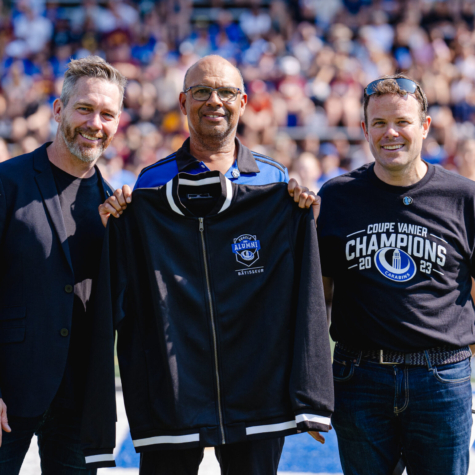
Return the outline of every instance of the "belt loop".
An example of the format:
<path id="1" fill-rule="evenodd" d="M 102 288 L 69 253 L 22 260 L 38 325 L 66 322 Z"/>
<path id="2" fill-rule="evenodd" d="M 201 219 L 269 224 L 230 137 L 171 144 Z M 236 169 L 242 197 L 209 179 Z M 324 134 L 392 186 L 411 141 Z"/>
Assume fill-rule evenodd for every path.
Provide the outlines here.
<path id="1" fill-rule="evenodd" d="M 426 360 L 429 372 L 430 371 L 432 370 L 432 367 L 428 350 L 424 350 L 424 353 Z"/>
<path id="2" fill-rule="evenodd" d="M 359 351 L 359 352 L 355 365 L 357 367 L 359 366 L 362 358 L 363 351 Z"/>

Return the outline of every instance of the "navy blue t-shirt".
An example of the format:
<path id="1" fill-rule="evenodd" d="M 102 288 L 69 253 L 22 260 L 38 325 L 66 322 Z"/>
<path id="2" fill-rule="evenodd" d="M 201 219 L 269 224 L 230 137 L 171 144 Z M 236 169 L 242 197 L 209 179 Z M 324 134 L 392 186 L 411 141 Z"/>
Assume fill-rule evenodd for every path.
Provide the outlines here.
<path id="1" fill-rule="evenodd" d="M 374 165 L 370 164 L 329 181 L 321 188 L 322 208 L 318 221 L 318 229 L 323 275 L 334 279 L 331 334 L 334 340 L 359 349 L 389 349 L 406 352 L 447 345 L 460 347 L 475 343 L 474 329 L 475 311 L 471 296 L 471 278 L 475 273 L 475 182 L 430 164 L 426 175 L 416 184 L 406 187 L 391 186 L 378 179 L 374 172 Z"/>

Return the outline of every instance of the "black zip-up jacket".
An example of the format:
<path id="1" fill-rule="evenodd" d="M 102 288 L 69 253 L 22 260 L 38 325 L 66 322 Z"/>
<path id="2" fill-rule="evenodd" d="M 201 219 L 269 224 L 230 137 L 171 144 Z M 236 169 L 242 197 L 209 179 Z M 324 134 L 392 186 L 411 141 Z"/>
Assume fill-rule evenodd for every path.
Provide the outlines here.
<path id="1" fill-rule="evenodd" d="M 280 436 L 311 430 L 328 431 L 333 407 L 333 390 L 330 350 L 316 230 L 312 212 L 298 208 L 288 195 L 286 183 L 258 186 L 235 185 L 217 171 L 197 175 L 179 174 L 163 187 L 134 190 L 133 204 L 119 220 L 110 220 L 104 247 L 99 282 L 96 325 L 91 361 L 102 361 L 90 369 L 83 433 L 88 466 L 113 466 L 115 407 L 113 368 L 114 328 L 118 328 L 118 355 L 126 409 L 136 451 L 218 445 Z"/>

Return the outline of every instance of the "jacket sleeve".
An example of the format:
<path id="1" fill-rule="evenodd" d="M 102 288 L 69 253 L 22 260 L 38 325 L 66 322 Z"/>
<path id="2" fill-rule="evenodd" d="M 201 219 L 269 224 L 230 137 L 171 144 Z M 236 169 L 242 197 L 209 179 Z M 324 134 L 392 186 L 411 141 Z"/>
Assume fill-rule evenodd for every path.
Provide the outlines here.
<path id="1" fill-rule="evenodd" d="M 114 344 L 115 329 L 124 315 L 123 304 L 126 285 L 126 254 L 123 250 L 124 245 L 116 222 L 110 222 L 107 229 L 103 247 L 100 268 L 94 302 L 94 314 L 91 349 L 89 357 L 88 375 L 81 431 L 81 440 L 88 468 L 115 467 L 113 452 L 115 447 L 116 402 L 115 397 Z"/>
<path id="2" fill-rule="evenodd" d="M 293 224 L 295 267 L 294 292 L 296 296 L 295 335 L 293 361 L 290 382 L 290 395 L 298 431 L 314 430 L 327 432 L 330 428 L 330 419 L 334 407 L 333 380 L 331 362 L 331 354 L 319 254 L 318 242 L 312 210 L 304 211 L 295 209 Z"/>
<path id="3" fill-rule="evenodd" d="M 0 180 L 0 245 L 2 244 L 3 239 L 4 225 L 5 227 L 7 209 L 6 208 L 6 197 L 1 179 Z M 0 398 L 2 398 L 1 386 L 0 389 Z M 0 262 L 0 268 L 5 264 Z"/>

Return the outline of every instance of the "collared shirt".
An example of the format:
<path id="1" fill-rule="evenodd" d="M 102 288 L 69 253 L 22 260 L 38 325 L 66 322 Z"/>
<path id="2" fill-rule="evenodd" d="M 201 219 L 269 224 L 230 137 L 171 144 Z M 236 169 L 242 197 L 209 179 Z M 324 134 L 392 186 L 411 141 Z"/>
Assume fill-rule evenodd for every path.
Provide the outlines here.
<path id="1" fill-rule="evenodd" d="M 237 155 L 236 159 L 225 175 L 228 179 L 237 184 L 262 185 L 273 183 L 289 181 L 288 171 L 283 165 L 264 155 L 250 150 L 236 138 Z M 176 152 L 150 166 L 143 169 L 134 188 L 148 188 L 161 186 L 167 183 L 180 172 L 192 174 L 197 174 L 210 171 L 208 167 L 190 154 L 190 139 L 188 138 Z"/>

